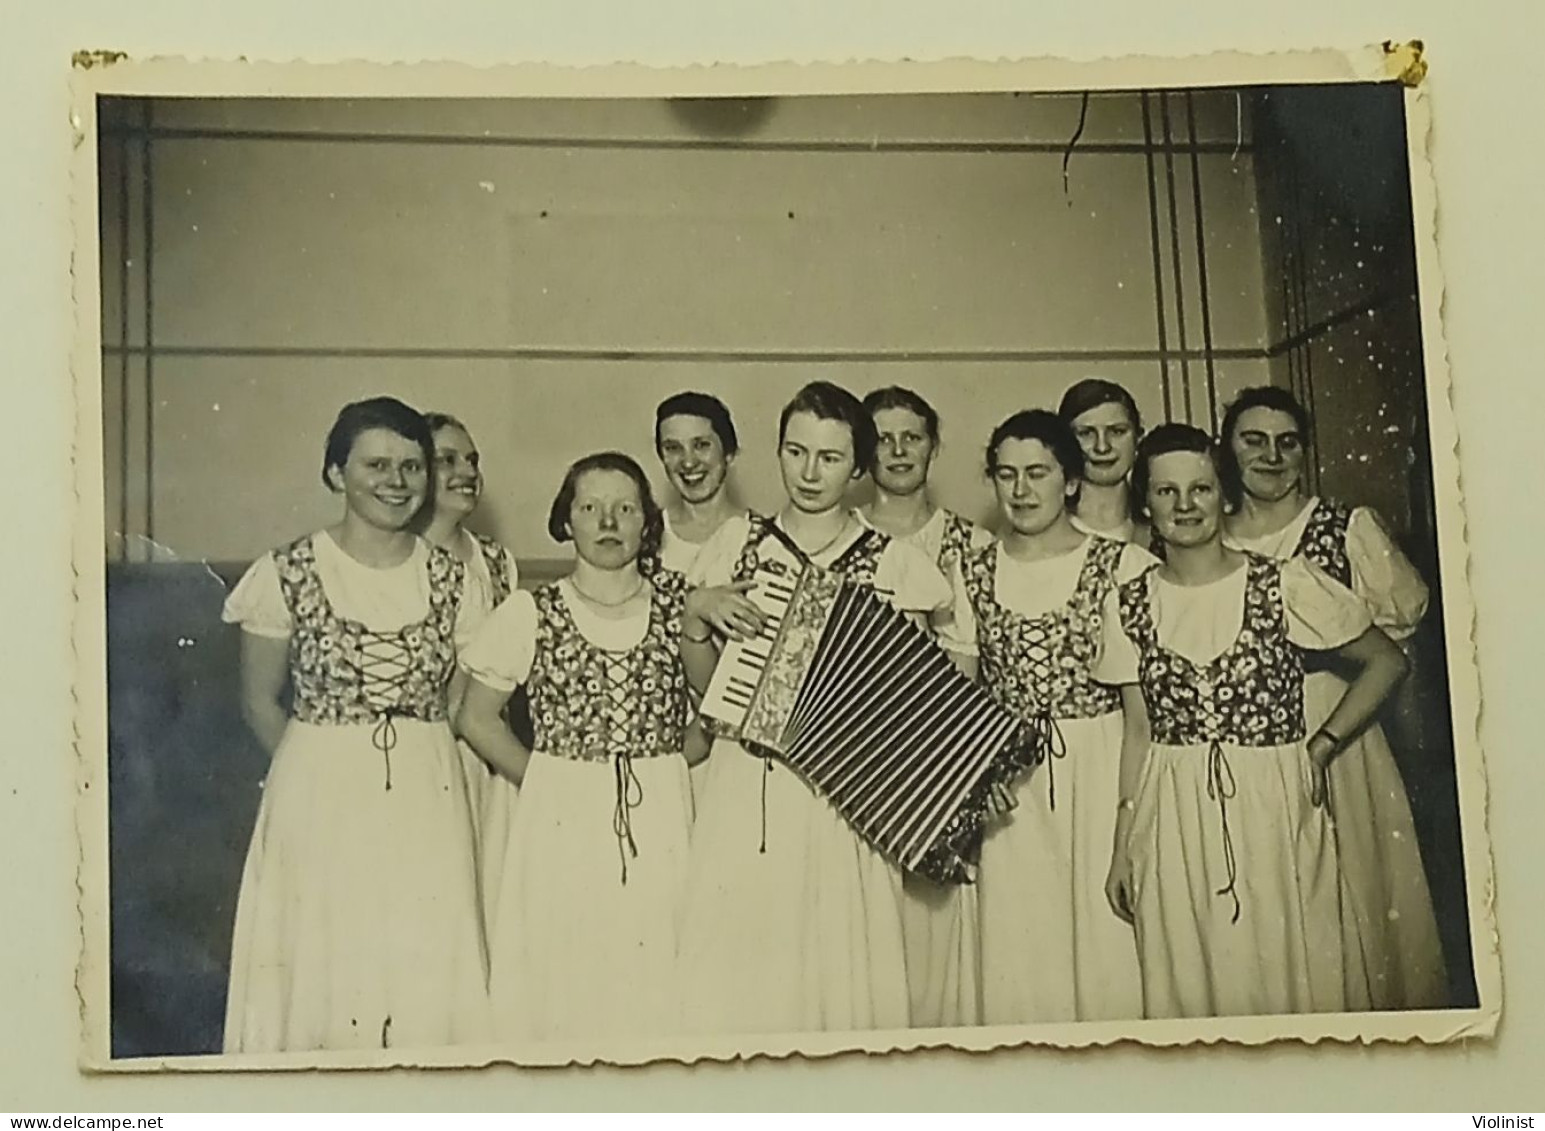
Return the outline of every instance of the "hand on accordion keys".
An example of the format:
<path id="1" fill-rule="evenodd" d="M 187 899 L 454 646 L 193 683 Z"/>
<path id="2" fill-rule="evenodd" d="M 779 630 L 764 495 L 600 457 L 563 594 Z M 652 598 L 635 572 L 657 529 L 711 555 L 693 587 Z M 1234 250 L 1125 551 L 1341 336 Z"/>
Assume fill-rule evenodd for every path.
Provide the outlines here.
<path id="1" fill-rule="evenodd" d="M 750 579 L 721 586 L 694 588 L 687 596 L 685 610 L 687 617 L 700 621 L 714 632 L 730 639 L 741 640 L 755 637 L 763 631 L 766 615 L 755 603 L 744 595 L 756 586 L 755 580 Z M 690 626 L 686 630 L 692 634 Z"/>

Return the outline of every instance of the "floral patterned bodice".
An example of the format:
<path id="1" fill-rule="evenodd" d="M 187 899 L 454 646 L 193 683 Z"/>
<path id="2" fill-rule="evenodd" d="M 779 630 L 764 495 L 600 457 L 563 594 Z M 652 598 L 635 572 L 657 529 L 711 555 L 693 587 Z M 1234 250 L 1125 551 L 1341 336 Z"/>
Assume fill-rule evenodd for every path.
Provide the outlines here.
<path id="1" fill-rule="evenodd" d="M 687 588 L 683 575 L 662 569 L 653 576 L 648 626 L 640 643 L 625 651 L 607 651 L 589 642 L 578 629 L 557 584 L 543 586 L 533 593 L 538 615 L 535 654 L 527 682 L 537 748 L 550 755 L 585 761 L 658 756 L 681 752 L 687 717 L 686 679 L 678 644 Z"/>
<path id="2" fill-rule="evenodd" d="M 1121 627 L 1137 648 L 1139 682 L 1147 709 L 1154 743 L 1167 746 L 1205 746 L 1208 795 L 1218 804 L 1226 884 L 1215 893 L 1233 899 L 1233 922 L 1240 917 L 1235 850 L 1229 822 L 1228 804 L 1237 791 L 1227 748 L 1283 746 L 1304 738 L 1303 692 L 1304 654 L 1289 640 L 1282 593 L 1281 563 L 1260 555 L 1246 554 L 1245 598 L 1241 628 L 1230 647 L 1208 663 L 1198 663 L 1167 648 L 1159 641 L 1151 602 L 1156 566 L 1119 588 Z"/>
<path id="3" fill-rule="evenodd" d="M 1072 595 L 1063 607 L 1029 617 L 1006 608 L 996 599 L 996 566 L 999 546 L 995 543 L 968 553 L 961 559 L 962 574 L 975 616 L 981 675 L 990 694 L 1003 706 L 1026 719 L 1045 714 L 1057 718 L 1092 718 L 1121 709 L 1117 690 L 1093 681 L 1090 672 L 1099 651 L 1104 601 L 1115 584 L 1115 572 L 1125 546 L 1120 541 L 1093 535 Z"/>
<path id="4" fill-rule="evenodd" d="M 1286 745 L 1304 738 L 1303 697 L 1303 653 L 1289 641 L 1282 598 L 1281 564 L 1261 555 L 1246 554 L 1245 607 L 1240 631 L 1229 648 L 1208 663 L 1198 663 L 1166 648 L 1159 642 L 1151 605 L 1156 566 L 1119 588 L 1122 628 L 1139 652 L 1139 676 L 1155 743 L 1173 746 L 1203 745 L 1215 742 L 1246 747 Z"/>
<path id="5" fill-rule="evenodd" d="M 509 565 L 509 560 L 503 546 L 490 538 L 474 533 L 473 537 L 487 567 L 492 586 L 491 606 L 496 606 L 510 596 L 514 586 Z"/>
<path id="6" fill-rule="evenodd" d="M 841 573 L 849 582 L 873 587 L 874 578 L 884 552 L 891 540 L 890 536 L 867 527 L 849 547 L 825 568 L 833 572 Z M 748 532 L 732 574 L 732 581 L 748 581 L 761 565 L 761 548 L 770 537 L 783 544 L 799 562 L 807 561 L 807 557 L 772 518 L 751 514 Z"/>
<path id="7" fill-rule="evenodd" d="M 320 581 L 312 536 L 307 536 L 273 552 L 281 589 L 293 623 L 289 646 L 294 718 L 310 724 L 375 724 L 395 717 L 437 722 L 447 718 L 447 690 L 456 662 L 455 629 L 466 567 L 450 553 L 437 547 L 428 547 L 429 607 L 424 620 L 384 633 L 336 614 Z"/>
<path id="8" fill-rule="evenodd" d="M 946 577 L 949 576 L 950 567 L 970 550 L 974 526 L 970 520 L 951 512 L 946 512 L 944 523 L 944 530 L 936 563 Z"/>
<path id="9" fill-rule="evenodd" d="M 1349 507 L 1321 498 L 1316 503 L 1297 544 L 1295 553 L 1307 558 L 1330 576 L 1348 588 L 1352 586 L 1352 572 L 1347 550 L 1347 533 L 1352 513 Z"/>

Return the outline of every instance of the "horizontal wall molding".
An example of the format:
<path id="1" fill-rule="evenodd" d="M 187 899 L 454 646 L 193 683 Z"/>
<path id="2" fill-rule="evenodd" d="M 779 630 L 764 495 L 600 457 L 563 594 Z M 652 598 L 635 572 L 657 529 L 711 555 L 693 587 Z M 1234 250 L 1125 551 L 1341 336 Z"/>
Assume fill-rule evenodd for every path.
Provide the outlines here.
<path id="1" fill-rule="evenodd" d="M 1066 154 L 1071 148 L 1066 141 L 962 140 L 814 140 L 558 137 L 527 137 L 439 134 L 258 130 L 116 126 L 100 130 L 102 137 L 142 141 L 213 141 L 279 143 L 320 143 L 545 149 L 656 150 L 800 153 L 859 153 Z M 1177 143 L 1167 148 L 1170 153 L 1235 156 L 1252 152 L 1251 143 L 1224 140 Z M 1074 157 L 1091 154 L 1144 155 L 1156 147 L 1140 141 L 1122 142 L 1080 142 L 1071 147 Z"/>
<path id="2" fill-rule="evenodd" d="M 1173 360 L 1203 360 L 1208 354 L 1203 350 L 1114 349 L 976 350 L 725 350 L 605 349 L 552 347 L 466 348 L 193 346 L 131 346 L 103 345 L 103 355 L 207 358 L 504 361 L 571 361 L 733 364 L 934 363 L 1035 363 L 1091 361 L 1150 362 Z M 1216 360 L 1267 360 L 1274 354 L 1267 347 L 1216 348 L 1211 355 Z"/>
<path id="3" fill-rule="evenodd" d="M 1178 361 L 1258 361 L 1279 358 L 1354 319 L 1371 315 L 1395 301 L 1396 296 L 1384 292 L 1350 304 L 1266 347 L 1121 349 L 845 350 L 695 350 L 557 347 L 462 348 L 450 347 L 264 346 L 102 345 L 104 357 L 179 357 L 342 360 L 555 361 L 642 362 L 723 364 L 944 363 L 1044 363 L 1090 361 L 1149 362 Z"/>

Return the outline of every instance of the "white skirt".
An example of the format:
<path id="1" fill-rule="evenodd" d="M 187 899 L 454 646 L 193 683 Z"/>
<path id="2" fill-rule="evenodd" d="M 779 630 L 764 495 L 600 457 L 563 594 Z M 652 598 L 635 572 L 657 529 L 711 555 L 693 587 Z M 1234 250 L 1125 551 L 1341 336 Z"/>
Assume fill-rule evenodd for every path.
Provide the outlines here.
<path id="1" fill-rule="evenodd" d="M 373 743 L 370 725 L 323 726 L 291 721 L 273 758 L 244 870 L 234 931 L 224 1045 L 230 1053 L 439 1046 L 480 1041 L 486 1036 L 485 966 L 471 817 L 460 755 L 447 724 L 395 720 L 396 742 L 388 759 Z"/>
<path id="2" fill-rule="evenodd" d="M 979 878 L 984 1021 L 1000 1025 L 1141 1018 L 1143 1010 L 1136 941 L 1132 927 L 1114 914 L 1105 895 L 1119 801 L 1119 763 L 1123 724 L 1120 712 L 1091 719 L 1058 720 L 1067 754 L 1039 767 L 1016 785 L 1017 807 L 989 829 L 983 847 Z"/>
<path id="3" fill-rule="evenodd" d="M 464 742 L 458 742 L 467 782 L 468 801 L 474 828 L 481 911 L 484 924 L 492 925 L 497 915 L 497 899 L 502 887 L 502 874 L 508 851 L 508 844 L 519 791 L 513 783 L 494 771 Z"/>
<path id="4" fill-rule="evenodd" d="M 983 1011 L 979 931 L 978 884 L 940 885 L 916 875 L 903 876 L 904 901 L 902 918 L 911 1026 L 918 1028 L 966 1027 L 981 1024 Z"/>
<path id="5" fill-rule="evenodd" d="M 1234 920 L 1235 901 L 1221 892 L 1229 883 L 1220 803 L 1208 794 L 1209 747 L 1152 747 L 1144 770 L 1130 841 L 1136 904 L 1136 931 L 1146 1016 L 1160 1018 L 1336 1012 L 1345 1010 L 1338 865 L 1334 833 L 1325 811 L 1312 805 L 1309 761 L 1302 743 L 1275 747 L 1224 747 L 1235 790 L 1227 805 L 1227 824 L 1235 860 L 1239 916 Z"/>
<path id="6" fill-rule="evenodd" d="M 737 742 L 716 740 L 702 780 L 681 929 L 684 1028 L 697 1034 L 780 1033 L 907 1028 L 909 1003 L 902 933 L 900 872 L 860 839 L 836 810 L 787 767 L 751 756 Z"/>
<path id="7" fill-rule="evenodd" d="M 1382 729 L 1374 722 L 1348 743 L 1331 763 L 1330 780 L 1344 899 L 1343 927 L 1347 960 L 1348 1007 L 1359 1010 L 1438 1009 L 1448 1005 L 1447 975 L 1431 896 L 1404 782 Z M 1346 684 L 1333 673 L 1313 671 L 1305 682 L 1305 711 L 1310 734 L 1324 722 L 1345 693 Z"/>
<path id="8" fill-rule="evenodd" d="M 501 1039 L 524 1042 L 668 1035 L 677 1010 L 675 912 L 687 864 L 691 798 L 686 764 L 678 754 L 633 759 L 641 801 L 628 815 L 636 856 L 614 832 L 617 792 L 614 762 L 562 759 L 537 750 L 532 755 L 511 825 L 490 932 L 490 990 L 494 1032 Z"/>

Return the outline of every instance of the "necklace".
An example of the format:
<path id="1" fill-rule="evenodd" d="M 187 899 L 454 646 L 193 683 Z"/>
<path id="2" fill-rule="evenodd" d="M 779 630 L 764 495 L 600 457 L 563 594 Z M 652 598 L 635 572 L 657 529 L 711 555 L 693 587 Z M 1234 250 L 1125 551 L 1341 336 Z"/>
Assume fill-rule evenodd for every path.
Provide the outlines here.
<path id="1" fill-rule="evenodd" d="M 845 516 L 842 524 L 833 536 L 820 546 L 814 549 L 806 549 L 802 546 L 798 547 L 808 558 L 813 559 L 823 553 L 837 543 L 847 531 L 849 527 L 849 519 Z M 798 545 L 797 539 L 794 544 Z M 790 539 L 794 536 L 790 534 Z"/>
<path id="2" fill-rule="evenodd" d="M 591 604 L 603 608 L 616 608 L 626 605 L 637 597 L 643 590 L 647 580 L 640 575 L 637 585 L 624 597 L 615 601 L 604 601 L 586 592 L 573 578 L 568 579 L 570 586 L 582 599 Z"/>

